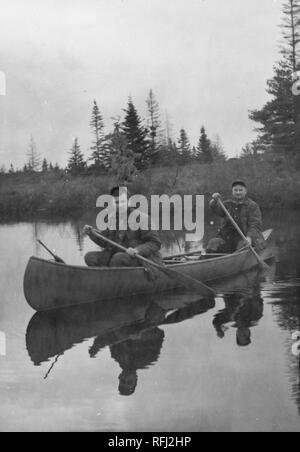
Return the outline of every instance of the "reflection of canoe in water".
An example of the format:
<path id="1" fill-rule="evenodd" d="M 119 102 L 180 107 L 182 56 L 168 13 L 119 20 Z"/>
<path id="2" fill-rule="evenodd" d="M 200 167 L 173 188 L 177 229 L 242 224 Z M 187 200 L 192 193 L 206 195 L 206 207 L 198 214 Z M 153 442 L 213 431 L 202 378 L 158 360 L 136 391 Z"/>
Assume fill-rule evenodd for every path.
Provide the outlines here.
<path id="1" fill-rule="evenodd" d="M 29 261 L 24 278 L 24 291 L 26 299 L 30 306 L 37 311 L 41 311 L 75 305 L 86 304 L 136 295 L 163 292 L 181 287 L 180 283 L 160 272 L 155 270 L 155 280 L 150 279 L 144 268 L 92 268 L 66 265 L 33 257 Z M 246 249 L 226 256 L 202 260 L 180 263 L 171 266 L 176 271 L 204 282 L 209 282 L 228 277 L 256 267 L 258 262 L 251 251 Z M 268 246 L 261 255 L 264 260 L 270 259 L 274 254 L 270 239 L 271 231 L 266 231 L 265 236 L 268 241 Z"/>
<path id="2" fill-rule="evenodd" d="M 199 296 L 168 295 L 162 299 L 153 296 L 138 296 L 127 299 L 119 299 L 112 303 L 108 301 L 98 304 L 76 306 L 45 312 L 35 313 L 28 326 L 26 336 L 27 350 L 34 364 L 38 365 L 52 357 L 63 353 L 75 345 L 94 337 L 98 337 L 90 351 L 91 357 L 95 356 L 100 349 L 120 343 L 135 336 L 148 329 L 154 328 L 159 325 L 179 322 L 205 312 L 209 309 L 213 308 L 215 304 L 214 299 L 204 299 L 199 301 Z"/>
<path id="3" fill-rule="evenodd" d="M 118 344 L 135 337 L 147 330 L 163 325 L 179 323 L 193 317 L 204 313 L 215 306 L 214 298 L 199 300 L 199 295 L 175 292 L 175 293 L 132 297 L 128 299 L 123 298 L 116 300 L 112 303 L 108 301 L 98 304 L 77 306 L 44 312 L 36 313 L 29 323 L 26 336 L 27 350 L 33 362 L 37 365 L 65 352 L 75 345 L 92 338 L 97 338 L 90 350 L 90 356 L 94 357 L 102 348 Z M 256 271 L 242 274 L 234 278 L 229 278 L 213 286 L 219 294 L 229 291 L 234 292 L 252 290 L 259 275 Z"/>

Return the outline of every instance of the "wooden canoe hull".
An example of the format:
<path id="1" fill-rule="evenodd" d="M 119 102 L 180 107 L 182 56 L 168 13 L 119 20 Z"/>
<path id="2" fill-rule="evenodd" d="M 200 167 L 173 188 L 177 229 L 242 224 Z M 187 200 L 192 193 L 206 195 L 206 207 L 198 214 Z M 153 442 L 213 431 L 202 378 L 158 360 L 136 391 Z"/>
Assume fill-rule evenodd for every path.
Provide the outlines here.
<path id="1" fill-rule="evenodd" d="M 148 274 L 144 268 L 95 268 L 66 265 L 34 257 L 31 257 L 26 269 L 24 279 L 24 294 L 29 305 L 36 311 L 42 311 L 61 308 L 74 305 L 87 304 L 142 294 L 170 291 L 181 287 L 180 283 L 170 278 L 160 271 L 155 271 L 155 280 L 150 280 Z M 248 249 L 231 255 L 205 260 L 171 265 L 174 270 L 203 282 L 209 282 L 235 275 L 256 267 L 258 262 L 255 257 Z M 275 256 L 271 245 L 261 254 L 265 261 Z"/>

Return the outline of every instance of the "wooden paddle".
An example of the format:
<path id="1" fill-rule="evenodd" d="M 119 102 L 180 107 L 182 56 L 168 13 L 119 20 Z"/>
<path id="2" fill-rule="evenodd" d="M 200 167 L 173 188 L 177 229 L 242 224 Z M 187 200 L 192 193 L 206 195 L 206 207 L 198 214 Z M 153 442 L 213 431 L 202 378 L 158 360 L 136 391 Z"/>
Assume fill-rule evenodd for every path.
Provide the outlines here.
<path id="1" fill-rule="evenodd" d="M 41 240 L 38 240 L 38 243 L 45 248 L 48 253 L 54 258 L 57 263 L 60 263 L 65 264 L 65 262 L 58 256 L 53 253 Z"/>
<path id="2" fill-rule="evenodd" d="M 210 296 L 215 295 L 214 290 L 210 288 L 201 282 L 189 276 L 183 274 L 171 269 L 158 264 L 136 253 L 135 257 L 142 263 L 161 271 L 169 277 L 179 282 L 184 286 L 189 289 L 197 290 L 202 296 Z M 123 252 L 127 253 L 127 249 L 121 245 L 109 239 L 104 236 L 96 229 L 92 228 L 93 233 L 106 243 L 118 249 Z"/>
<path id="3" fill-rule="evenodd" d="M 231 215 L 223 203 L 221 199 L 217 199 L 220 206 L 237 231 L 243 240 L 247 243 L 249 248 L 256 258 L 262 270 L 269 272 L 271 269 L 263 260 L 259 255 L 254 248 L 254 247 L 249 244 L 247 239 L 241 229 Z"/>

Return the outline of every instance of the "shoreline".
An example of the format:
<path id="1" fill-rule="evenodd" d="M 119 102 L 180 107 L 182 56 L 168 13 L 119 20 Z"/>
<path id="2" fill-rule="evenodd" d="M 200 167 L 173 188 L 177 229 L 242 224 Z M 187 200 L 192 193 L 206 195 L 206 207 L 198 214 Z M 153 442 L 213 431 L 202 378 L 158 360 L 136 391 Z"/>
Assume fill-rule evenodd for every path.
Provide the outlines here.
<path id="1" fill-rule="evenodd" d="M 179 167 L 156 167 L 139 174 L 129 185 L 132 194 L 141 194 L 147 197 L 151 194 L 184 195 L 205 195 L 209 199 L 209 194 L 217 191 L 223 194 L 224 198 L 230 195 L 230 188 L 232 181 L 238 178 L 244 179 L 249 187 L 249 197 L 255 200 L 261 206 L 262 210 L 300 210 L 300 172 L 295 170 L 291 172 L 289 167 L 276 169 L 267 162 L 253 159 L 238 159 L 230 161 L 204 165 L 196 164 Z M 36 173 L 31 175 L 2 175 L 0 179 L 0 223 L 15 221 L 27 221 L 44 218 L 79 218 L 86 212 L 96 209 L 96 200 L 102 194 L 106 194 L 116 182 L 110 174 L 97 175 L 83 175 L 72 177 L 66 173 L 57 175 Z"/>

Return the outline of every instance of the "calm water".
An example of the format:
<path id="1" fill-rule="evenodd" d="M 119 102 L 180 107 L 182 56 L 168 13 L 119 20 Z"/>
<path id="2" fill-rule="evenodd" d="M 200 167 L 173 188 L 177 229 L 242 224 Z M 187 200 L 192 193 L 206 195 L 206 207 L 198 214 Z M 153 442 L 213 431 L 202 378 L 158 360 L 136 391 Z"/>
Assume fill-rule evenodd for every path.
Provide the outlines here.
<path id="1" fill-rule="evenodd" d="M 280 257 L 274 281 L 262 281 L 255 272 L 218 284 L 218 297 L 210 300 L 199 300 L 197 296 L 185 293 L 119 301 L 96 308 L 74 308 L 57 313 L 35 314 L 26 303 L 22 291 L 23 274 L 29 257 L 35 255 L 46 257 L 45 252 L 35 243 L 38 236 L 70 263 L 82 264 L 85 252 L 94 249 L 94 245 L 79 234 L 84 222 L 51 224 L 45 223 L 8 225 L 0 226 L 0 285 L 2 292 L 0 303 L 0 431 L 300 431 L 300 401 L 299 360 L 292 352 L 292 333 L 300 330 L 300 248 L 299 213 L 281 213 L 276 216 L 266 218 L 266 227 L 274 226 Z M 164 236 L 166 254 L 177 250 L 181 240 Z M 207 227 L 207 236 L 213 234 L 212 227 Z"/>

